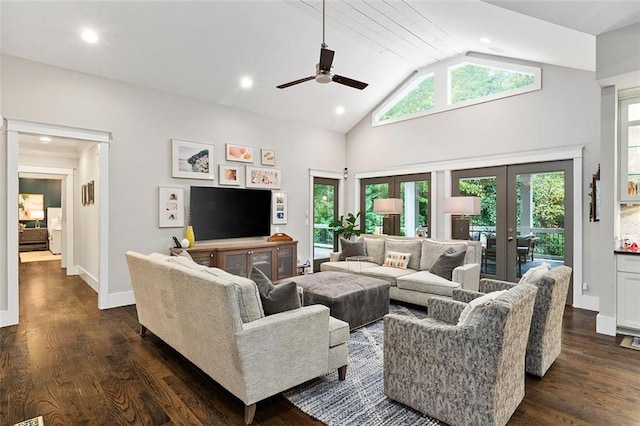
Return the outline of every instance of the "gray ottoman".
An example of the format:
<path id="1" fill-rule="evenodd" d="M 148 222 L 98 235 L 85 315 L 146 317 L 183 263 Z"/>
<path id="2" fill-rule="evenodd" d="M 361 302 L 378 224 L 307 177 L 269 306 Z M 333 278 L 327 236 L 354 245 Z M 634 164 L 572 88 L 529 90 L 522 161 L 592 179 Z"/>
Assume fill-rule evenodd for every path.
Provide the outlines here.
<path id="1" fill-rule="evenodd" d="M 294 281 L 298 287 L 303 287 L 303 295 L 304 305 L 322 304 L 330 308 L 330 315 L 349 323 L 351 329 L 353 329 L 380 319 L 389 312 L 389 284 L 386 280 L 346 273 L 329 271 L 325 271 L 312 274 L 298 276 L 279 281 L 279 283 Z"/>

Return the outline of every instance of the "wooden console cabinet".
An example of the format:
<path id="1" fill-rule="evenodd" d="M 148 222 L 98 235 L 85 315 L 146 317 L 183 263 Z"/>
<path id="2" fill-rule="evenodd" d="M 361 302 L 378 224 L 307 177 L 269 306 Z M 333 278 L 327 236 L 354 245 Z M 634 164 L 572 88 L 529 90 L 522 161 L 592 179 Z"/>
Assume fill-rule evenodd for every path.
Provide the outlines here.
<path id="1" fill-rule="evenodd" d="M 273 281 L 294 276 L 297 272 L 297 241 L 275 242 L 257 241 L 255 242 L 227 243 L 199 245 L 186 249 L 195 262 L 206 266 L 219 268 L 236 275 L 247 277 L 254 265 Z M 178 254 L 182 249 L 171 248 L 172 254 Z"/>
<path id="2" fill-rule="evenodd" d="M 41 250 L 48 250 L 48 232 L 47 228 L 24 228 L 19 234 L 19 252 Z"/>

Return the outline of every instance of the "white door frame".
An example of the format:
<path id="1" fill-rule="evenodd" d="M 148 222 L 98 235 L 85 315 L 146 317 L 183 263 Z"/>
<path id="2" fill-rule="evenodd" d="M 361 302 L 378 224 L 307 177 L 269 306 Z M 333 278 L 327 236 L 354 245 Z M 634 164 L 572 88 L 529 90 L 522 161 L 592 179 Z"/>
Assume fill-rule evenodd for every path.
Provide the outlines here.
<path id="1" fill-rule="evenodd" d="M 18 267 L 18 189 L 19 185 L 18 171 L 19 133 L 40 134 L 91 141 L 100 143 L 99 169 L 100 183 L 98 196 L 100 200 L 99 247 L 99 278 L 98 305 L 100 309 L 108 307 L 108 259 L 109 165 L 109 147 L 111 136 L 109 132 L 84 129 L 19 120 L 6 119 L 7 135 L 7 149 L 6 153 L 7 171 L 7 221 L 6 225 L 7 233 L 6 247 L 7 259 L 7 311 L 0 311 L 0 327 L 18 324 L 19 318 Z M 75 259 L 70 259 L 72 264 Z"/>

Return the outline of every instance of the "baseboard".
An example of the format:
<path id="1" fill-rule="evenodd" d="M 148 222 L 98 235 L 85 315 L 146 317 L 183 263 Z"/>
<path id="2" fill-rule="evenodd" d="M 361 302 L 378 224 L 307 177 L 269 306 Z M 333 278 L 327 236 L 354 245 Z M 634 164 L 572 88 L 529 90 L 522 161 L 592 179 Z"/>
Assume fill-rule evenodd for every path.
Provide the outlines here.
<path id="1" fill-rule="evenodd" d="M 115 308 L 118 307 L 131 305 L 136 304 L 134 294 L 132 290 L 126 291 L 117 293 L 109 294 L 108 299 L 108 306 L 100 309 L 103 309 Z"/>
<path id="2" fill-rule="evenodd" d="M 575 299 L 573 306 L 577 308 L 584 309 L 592 311 L 599 312 L 599 297 L 595 296 L 587 295 L 581 295 Z"/>
<path id="3" fill-rule="evenodd" d="M 17 311 L 1 310 L 0 311 L 0 328 L 5 327 L 16 325 L 18 324 L 18 316 Z"/>
<path id="4" fill-rule="evenodd" d="M 616 331 L 617 325 L 616 318 L 612 317 L 605 316 L 599 313 L 596 317 L 596 332 L 599 334 L 603 334 L 611 336 L 616 336 Z"/>
<path id="5" fill-rule="evenodd" d="M 81 266 L 77 265 L 75 267 L 77 274 L 78 275 L 97 293 L 99 293 L 99 281 L 83 268 Z"/>

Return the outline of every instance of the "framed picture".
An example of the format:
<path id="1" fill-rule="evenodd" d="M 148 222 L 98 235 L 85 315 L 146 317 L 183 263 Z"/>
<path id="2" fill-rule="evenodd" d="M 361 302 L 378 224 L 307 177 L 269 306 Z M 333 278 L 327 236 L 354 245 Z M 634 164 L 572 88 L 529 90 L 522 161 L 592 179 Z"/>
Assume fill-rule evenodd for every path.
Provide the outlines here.
<path id="1" fill-rule="evenodd" d="M 219 183 L 222 185 L 240 185 L 240 167 L 236 166 L 223 165 L 219 165 Z"/>
<path id="2" fill-rule="evenodd" d="M 269 149 L 261 149 L 261 164 L 264 165 L 268 165 L 272 166 L 275 165 L 275 159 L 276 157 L 275 150 Z"/>
<path id="3" fill-rule="evenodd" d="M 87 187 L 86 185 L 82 185 L 81 189 L 81 193 L 82 205 L 85 206 L 87 205 Z"/>
<path id="4" fill-rule="evenodd" d="M 94 182 L 93 180 L 87 184 L 87 188 L 88 194 L 87 204 L 94 204 L 94 203 L 95 197 L 94 199 L 95 193 L 94 194 L 95 189 Z"/>
<path id="5" fill-rule="evenodd" d="M 282 192 L 272 192 L 272 224 L 276 225 L 279 224 L 287 224 L 287 194 Z"/>
<path id="6" fill-rule="evenodd" d="M 245 174 L 246 183 L 246 187 L 251 188 L 265 188 L 280 189 L 281 185 L 281 171 L 278 169 L 253 167 L 247 166 Z"/>
<path id="7" fill-rule="evenodd" d="M 172 177 L 179 178 L 204 179 L 214 180 L 214 146 L 210 144 L 191 142 L 172 139 Z"/>
<path id="8" fill-rule="evenodd" d="M 231 161 L 235 161 L 253 163 L 254 159 L 254 155 L 253 148 L 251 147 L 237 145 L 226 143 L 226 160 Z"/>
<path id="9" fill-rule="evenodd" d="M 169 187 L 159 187 L 158 198 L 158 225 L 160 228 L 179 227 L 184 227 L 185 220 L 184 213 L 184 192 L 183 188 Z"/>
<path id="10" fill-rule="evenodd" d="M 20 221 L 33 220 L 43 220 L 44 216 L 44 194 L 34 194 L 20 193 L 18 201 L 18 218 Z"/>

